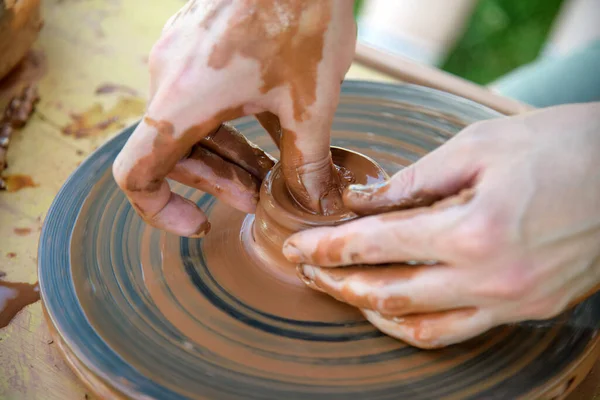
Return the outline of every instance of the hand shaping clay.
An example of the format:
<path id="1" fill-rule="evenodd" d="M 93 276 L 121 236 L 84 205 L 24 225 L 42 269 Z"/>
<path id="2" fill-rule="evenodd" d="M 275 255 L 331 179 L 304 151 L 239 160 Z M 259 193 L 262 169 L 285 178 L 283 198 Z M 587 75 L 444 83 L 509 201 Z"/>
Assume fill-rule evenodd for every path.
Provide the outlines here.
<path id="1" fill-rule="evenodd" d="M 321 215 L 315 214 L 303 208 L 293 197 L 286 186 L 280 164 L 276 164 L 262 184 L 256 214 L 247 218 L 242 228 L 242 241 L 245 248 L 255 262 L 288 283 L 303 284 L 295 275 L 295 266 L 284 258 L 282 254 L 282 246 L 286 239 L 296 232 L 311 228 L 336 225 L 357 218 L 355 214 L 347 210 L 343 210 L 333 215 Z M 331 147 L 332 158 L 340 177 L 342 185 L 342 190 L 350 184 L 370 184 L 384 181 L 388 178 L 387 174 L 371 159 L 353 151 L 337 147 Z"/>
<path id="2" fill-rule="evenodd" d="M 225 291 L 235 294 L 242 301 L 251 307 L 282 318 L 335 323 L 364 319 L 358 309 L 336 300 L 306 286 L 296 272 L 296 265 L 287 261 L 282 252 L 283 243 L 291 235 L 301 230 L 318 227 L 333 226 L 357 218 L 355 214 L 343 210 L 335 215 L 318 215 L 305 209 L 293 199 L 286 186 L 281 169 L 281 163 L 277 163 L 263 181 L 256 213 L 252 215 L 245 215 L 220 202 L 216 203 L 208 214 L 213 226 L 211 231 L 203 240 L 202 248 L 203 258 L 212 276 Z M 350 150 L 332 147 L 332 158 L 344 187 L 351 183 L 366 184 L 381 182 L 389 177 L 372 159 Z M 162 266 L 172 271 L 178 263 L 179 254 L 162 251 Z M 149 261 L 141 263 L 148 281 L 152 281 Z M 159 293 L 152 293 L 152 298 L 162 306 Z M 177 325 L 182 331 L 187 326 Z M 170 249 L 166 242 L 164 249 Z M 178 290 L 184 290 L 180 284 Z"/>

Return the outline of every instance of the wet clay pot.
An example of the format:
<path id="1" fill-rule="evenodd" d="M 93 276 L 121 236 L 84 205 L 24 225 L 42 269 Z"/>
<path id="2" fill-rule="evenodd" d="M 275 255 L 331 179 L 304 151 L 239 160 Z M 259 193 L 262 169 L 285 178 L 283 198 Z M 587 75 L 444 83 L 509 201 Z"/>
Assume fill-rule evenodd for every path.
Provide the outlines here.
<path id="1" fill-rule="evenodd" d="M 322 215 L 317 215 L 306 210 L 297 203 L 286 188 L 280 163 L 277 163 L 265 179 L 261 187 L 260 198 L 255 215 L 248 215 L 242 227 L 242 244 L 252 259 L 268 273 L 273 274 L 291 284 L 303 284 L 295 274 L 295 266 L 282 256 L 282 247 L 285 240 L 295 233 L 310 228 L 338 225 L 358 217 L 350 211 L 343 211 L 338 214 L 326 216 Z M 382 182 L 388 178 L 386 172 L 372 159 L 354 151 L 338 147 L 331 147 L 332 158 L 342 181 L 342 187 L 352 184 L 369 184 Z"/>

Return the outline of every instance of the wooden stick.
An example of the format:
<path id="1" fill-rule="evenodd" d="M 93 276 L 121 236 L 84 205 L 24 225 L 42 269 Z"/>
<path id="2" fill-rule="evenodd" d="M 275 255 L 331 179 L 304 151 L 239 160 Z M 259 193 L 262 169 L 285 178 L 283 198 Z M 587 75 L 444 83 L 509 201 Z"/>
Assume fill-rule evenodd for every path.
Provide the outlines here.
<path id="1" fill-rule="evenodd" d="M 417 63 L 406 58 L 379 50 L 361 43 L 357 43 L 355 56 L 355 60 L 359 63 L 379 71 L 404 82 L 416 84 L 451 93 L 471 100 L 486 106 L 506 115 L 514 115 L 533 110 L 536 108 L 513 99 L 496 94 L 481 86 L 448 73 L 426 65 Z"/>

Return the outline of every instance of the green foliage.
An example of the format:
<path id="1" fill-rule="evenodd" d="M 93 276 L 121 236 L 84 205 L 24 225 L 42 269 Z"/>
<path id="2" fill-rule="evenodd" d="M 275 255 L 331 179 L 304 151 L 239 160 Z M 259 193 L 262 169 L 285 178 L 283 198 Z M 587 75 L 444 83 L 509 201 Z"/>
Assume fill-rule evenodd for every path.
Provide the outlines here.
<path id="1" fill-rule="evenodd" d="M 480 0 L 464 34 L 442 66 L 444 70 L 480 84 L 486 84 L 492 81 L 517 67 L 530 62 L 536 58 L 545 42 L 552 24 L 559 10 L 563 0 Z"/>
<path id="2" fill-rule="evenodd" d="M 361 11 L 364 0 L 355 0 L 354 3 L 354 14 L 355 18 L 357 18 Z"/>

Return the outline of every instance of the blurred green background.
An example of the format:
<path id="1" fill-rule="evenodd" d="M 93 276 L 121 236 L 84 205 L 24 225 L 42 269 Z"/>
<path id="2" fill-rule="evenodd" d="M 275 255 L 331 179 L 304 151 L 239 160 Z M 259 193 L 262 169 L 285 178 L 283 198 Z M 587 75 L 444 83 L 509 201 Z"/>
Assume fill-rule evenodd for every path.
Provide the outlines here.
<path id="1" fill-rule="evenodd" d="M 489 83 L 516 68 L 534 60 L 543 48 L 552 24 L 559 11 L 563 0 L 480 0 L 477 5 L 463 34 L 440 67 L 441 69 L 477 83 L 484 85 Z M 364 1 L 357 0 L 355 4 L 355 15 L 359 14 Z"/>

